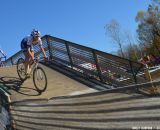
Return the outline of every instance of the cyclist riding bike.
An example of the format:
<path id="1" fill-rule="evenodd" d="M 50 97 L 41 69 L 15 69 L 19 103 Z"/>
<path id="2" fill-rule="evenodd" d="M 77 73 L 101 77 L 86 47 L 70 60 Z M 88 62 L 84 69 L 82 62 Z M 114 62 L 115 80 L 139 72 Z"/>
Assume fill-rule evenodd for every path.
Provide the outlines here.
<path id="1" fill-rule="evenodd" d="M 25 58 L 25 68 L 26 76 L 28 79 L 31 75 L 31 67 L 34 60 L 34 52 L 33 45 L 34 45 L 38 44 L 42 53 L 43 53 L 45 59 L 47 58 L 46 55 L 46 54 L 42 45 L 42 41 L 40 37 L 40 32 L 38 30 L 34 29 L 32 30 L 34 31 L 32 31 L 30 36 L 27 36 L 22 39 L 21 44 L 21 48 L 24 54 Z"/>

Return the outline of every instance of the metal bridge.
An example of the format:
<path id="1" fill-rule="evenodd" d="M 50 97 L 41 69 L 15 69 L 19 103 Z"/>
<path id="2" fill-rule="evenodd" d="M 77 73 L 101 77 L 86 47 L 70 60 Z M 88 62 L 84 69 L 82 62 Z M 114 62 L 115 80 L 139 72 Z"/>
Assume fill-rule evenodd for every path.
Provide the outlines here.
<path id="1" fill-rule="evenodd" d="M 143 75 L 144 67 L 142 64 L 125 59 L 106 53 L 90 48 L 86 47 L 61 39 L 46 35 L 42 39 L 46 53 L 51 60 L 47 62 L 41 62 L 41 65 L 44 69 L 47 75 L 48 81 L 48 88 L 44 93 L 39 94 L 33 85 L 32 78 L 22 82 L 19 78 L 16 71 L 16 62 L 20 57 L 24 57 L 21 51 L 17 53 L 6 61 L 5 67 L 0 68 L 0 84 L 10 95 L 11 102 L 7 103 L 11 117 L 12 125 L 18 130 L 93 130 L 119 129 L 123 130 L 127 129 L 150 128 L 160 128 L 160 100 L 159 95 L 149 95 L 138 90 L 146 89 L 154 85 L 160 85 L 160 81 L 149 82 Z M 36 55 L 43 56 L 39 51 L 38 46 L 35 46 Z M 16 89 L 20 87 L 20 90 Z"/>
<path id="2" fill-rule="evenodd" d="M 91 48 L 76 44 L 76 43 L 71 42 L 61 39 L 57 38 L 47 35 L 46 35 L 42 37 L 43 45 L 45 49 L 47 56 L 50 57 L 50 61 L 64 67 L 76 72 L 76 73 L 80 73 L 88 78 L 91 78 L 101 83 L 115 87 L 120 87 L 134 84 L 146 82 L 147 81 L 144 77 L 143 72 L 144 67 L 143 64 L 126 59 L 113 55 Z M 21 50 L 7 60 L 6 62 L 6 66 L 16 64 L 18 59 L 21 57 L 25 57 L 24 56 Z M 41 52 L 39 50 L 39 46 L 37 45 L 33 47 L 35 48 L 36 55 L 43 56 Z"/>

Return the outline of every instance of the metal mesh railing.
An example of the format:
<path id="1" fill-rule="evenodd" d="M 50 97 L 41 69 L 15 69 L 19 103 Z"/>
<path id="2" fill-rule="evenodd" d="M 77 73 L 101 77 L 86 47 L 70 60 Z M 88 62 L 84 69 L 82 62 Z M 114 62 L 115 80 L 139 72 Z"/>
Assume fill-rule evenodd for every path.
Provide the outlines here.
<path id="1" fill-rule="evenodd" d="M 45 49 L 47 55 L 51 60 L 65 66 L 70 68 L 76 71 L 103 83 L 108 84 L 115 86 L 120 86 L 118 87 L 134 84 L 146 82 L 146 80 L 144 77 L 143 71 L 144 67 L 142 64 L 135 62 L 116 56 L 87 47 L 61 39 L 47 35 L 46 35 L 42 37 L 43 46 Z M 17 60 L 21 57 L 24 57 L 23 53 L 20 51 L 6 61 L 6 65 L 11 65 L 16 64 Z M 39 49 L 38 45 L 35 45 L 34 48 L 35 51 L 35 55 L 38 55 L 43 56 Z"/>

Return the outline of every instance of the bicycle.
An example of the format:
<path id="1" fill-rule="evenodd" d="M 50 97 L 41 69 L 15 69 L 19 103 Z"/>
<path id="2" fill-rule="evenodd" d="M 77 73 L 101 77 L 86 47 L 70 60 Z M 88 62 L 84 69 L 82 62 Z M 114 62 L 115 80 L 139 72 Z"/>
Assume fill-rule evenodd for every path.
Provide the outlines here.
<path id="1" fill-rule="evenodd" d="M 33 82 L 35 87 L 39 93 L 44 92 L 46 90 L 47 86 L 47 78 L 45 72 L 42 67 L 39 66 L 39 62 L 40 60 L 37 56 L 34 60 L 34 61 L 31 68 L 31 74 L 33 74 Z M 23 58 L 19 58 L 17 62 L 17 71 L 19 78 L 23 81 L 25 81 L 27 79 L 25 69 L 25 60 Z"/>

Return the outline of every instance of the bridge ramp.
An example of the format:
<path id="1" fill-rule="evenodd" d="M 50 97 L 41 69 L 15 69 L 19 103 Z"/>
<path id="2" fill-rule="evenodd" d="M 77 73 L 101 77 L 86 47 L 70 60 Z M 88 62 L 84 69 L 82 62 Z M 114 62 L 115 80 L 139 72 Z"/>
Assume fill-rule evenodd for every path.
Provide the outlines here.
<path id="1" fill-rule="evenodd" d="M 97 90 L 91 88 L 64 75 L 54 70 L 49 68 L 42 65 L 41 65 L 45 71 L 47 76 L 48 82 L 48 86 L 46 91 L 39 95 L 39 94 L 34 86 L 33 82 L 32 77 L 23 82 L 22 83 L 18 76 L 16 70 L 16 66 L 9 67 L 5 68 L 0 68 L 0 74 L 1 72 L 0 79 L 0 84 L 1 84 L 6 87 L 11 94 L 11 99 L 12 101 L 16 101 L 26 99 L 33 99 L 46 98 L 48 99 L 52 97 L 68 95 L 72 95 L 80 93 L 96 92 Z M 20 88 L 17 92 L 17 90 L 20 86 Z"/>

